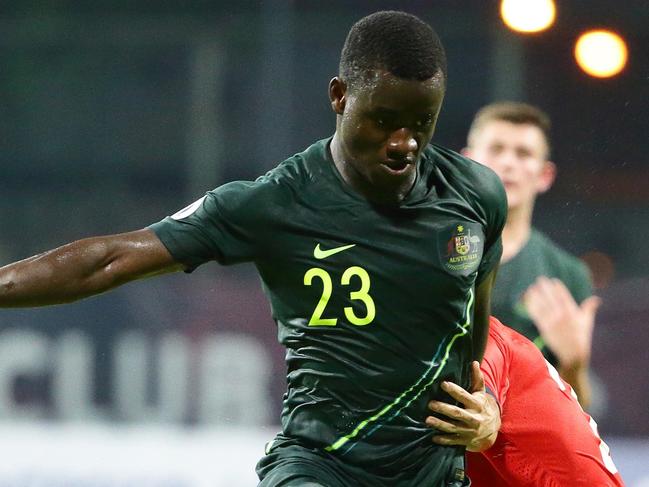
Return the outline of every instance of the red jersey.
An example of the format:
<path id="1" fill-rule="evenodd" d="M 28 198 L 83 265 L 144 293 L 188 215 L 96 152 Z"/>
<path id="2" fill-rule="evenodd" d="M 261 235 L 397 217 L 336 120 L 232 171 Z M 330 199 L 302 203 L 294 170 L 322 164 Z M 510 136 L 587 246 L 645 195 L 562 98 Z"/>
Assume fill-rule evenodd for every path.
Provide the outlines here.
<path id="1" fill-rule="evenodd" d="M 486 384 L 498 398 L 502 412 L 502 424 L 495 445 L 481 453 L 467 453 L 468 473 L 474 487 L 528 486 L 543 487 L 587 486 L 592 487 L 623 487 L 623 482 L 610 456 L 609 448 L 598 435 L 596 422 L 582 410 L 571 387 L 561 379 L 555 368 L 547 362 L 531 341 L 491 317 L 489 337 L 481 368 Z"/>

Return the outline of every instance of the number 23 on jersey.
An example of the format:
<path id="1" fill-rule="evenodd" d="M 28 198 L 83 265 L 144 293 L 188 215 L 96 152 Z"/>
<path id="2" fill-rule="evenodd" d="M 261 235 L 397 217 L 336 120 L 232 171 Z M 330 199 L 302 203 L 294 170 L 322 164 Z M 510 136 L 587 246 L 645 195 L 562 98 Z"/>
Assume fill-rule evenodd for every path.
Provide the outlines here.
<path id="1" fill-rule="evenodd" d="M 344 315 L 348 322 L 354 325 L 361 326 L 370 324 L 375 318 L 376 310 L 374 302 L 369 293 L 371 285 L 371 280 L 366 270 L 358 266 L 353 266 L 346 269 L 342 275 L 340 285 L 347 287 L 351 285 L 354 277 L 354 284 L 360 284 L 358 290 L 349 290 L 349 299 L 362 302 L 366 313 L 362 316 L 356 315 L 352 307 L 347 305 L 343 310 Z M 314 285 L 316 279 L 320 281 L 322 286 L 322 293 L 309 321 L 309 326 L 336 326 L 338 318 L 334 317 L 322 317 L 327 311 L 327 305 L 333 291 L 334 283 L 330 273 L 321 268 L 314 267 L 307 270 L 304 276 L 303 282 L 305 286 Z"/>

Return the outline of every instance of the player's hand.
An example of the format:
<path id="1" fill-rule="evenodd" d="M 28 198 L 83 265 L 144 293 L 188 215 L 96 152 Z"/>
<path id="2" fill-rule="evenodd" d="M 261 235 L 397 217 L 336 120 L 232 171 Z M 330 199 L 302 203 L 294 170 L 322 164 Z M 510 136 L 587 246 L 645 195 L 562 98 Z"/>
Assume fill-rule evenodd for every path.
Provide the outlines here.
<path id="1" fill-rule="evenodd" d="M 552 352 L 557 356 L 561 369 L 577 369 L 587 367 L 590 360 L 593 330 L 596 312 L 601 302 L 598 297 L 592 296 L 586 299 L 579 305 L 573 298 L 570 292 L 560 280 L 541 276 L 526 291 L 523 296 L 523 300 L 528 312 L 538 329 L 542 338 Z"/>
<path id="2" fill-rule="evenodd" d="M 444 420 L 434 416 L 428 416 L 425 421 L 427 426 L 435 428 L 442 433 L 432 437 L 433 442 L 442 445 L 464 445 L 468 451 L 477 452 L 486 450 L 494 444 L 501 424 L 500 410 L 495 398 L 486 392 L 484 381 L 478 362 L 474 361 L 472 365 L 472 389 L 470 393 L 456 384 L 446 381 L 441 384 L 442 389 L 465 407 L 457 406 L 437 401 L 429 401 L 429 408 L 434 412 L 444 416 Z"/>

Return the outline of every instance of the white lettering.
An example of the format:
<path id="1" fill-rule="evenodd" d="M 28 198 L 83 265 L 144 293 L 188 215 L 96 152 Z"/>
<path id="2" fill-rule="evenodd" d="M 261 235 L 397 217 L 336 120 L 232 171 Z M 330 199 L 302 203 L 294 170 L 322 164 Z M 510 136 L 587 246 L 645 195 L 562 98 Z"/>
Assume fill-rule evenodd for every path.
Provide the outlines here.
<path id="1" fill-rule="evenodd" d="M 0 417 L 5 417 L 13 419 L 26 419 L 42 417 L 44 410 L 44 406 L 32 403 L 28 404 L 17 404 L 14 395 L 14 388 L 15 382 L 19 377 L 43 375 L 48 369 L 48 338 L 42 334 L 34 331 L 18 330 L 12 330 L 0 333 Z"/>
<path id="2" fill-rule="evenodd" d="M 280 399 L 269 397 L 268 384 L 272 363 L 268 353 L 255 338 L 240 334 L 225 333 L 209 335 L 196 344 L 178 333 L 166 333 L 153 337 L 140 332 L 128 332 L 119 337 L 113 350 L 112 389 L 112 404 L 100 409 L 95 403 L 95 352 L 91 338 L 79 331 L 71 331 L 53 339 L 38 331 L 13 330 L 0 333 L 0 418 L 19 419 L 55 418 L 70 421 L 116 418 L 129 421 L 179 423 L 194 419 L 200 423 L 254 426 L 269 424 L 271 404 Z M 40 397 L 27 402 L 17 400 L 14 389 L 17 378 L 45 378 L 48 374 L 51 378 L 51 407 Z"/>
<path id="3" fill-rule="evenodd" d="M 230 425 L 245 425 L 254 426 L 267 424 L 270 417 L 270 400 L 267 389 L 271 368 L 271 362 L 267 352 L 258 342 L 244 335 L 231 334 L 211 337 L 203 341 L 201 353 L 201 366 L 199 374 L 200 396 L 198 415 L 199 422 L 204 423 Z"/>

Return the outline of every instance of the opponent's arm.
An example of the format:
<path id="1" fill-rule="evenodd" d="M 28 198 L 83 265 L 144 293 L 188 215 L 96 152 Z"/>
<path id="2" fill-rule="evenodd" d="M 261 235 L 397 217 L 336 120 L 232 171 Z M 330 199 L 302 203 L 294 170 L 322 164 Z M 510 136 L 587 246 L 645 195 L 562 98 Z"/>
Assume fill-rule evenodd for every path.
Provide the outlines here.
<path id="1" fill-rule="evenodd" d="M 491 299 L 492 290 L 496 277 L 497 267 L 488 273 L 477 287 L 476 292 L 474 312 L 473 341 L 473 360 L 481 361 L 484 353 L 489 332 L 489 319 L 491 312 L 491 307 L 490 303 Z"/>
<path id="2" fill-rule="evenodd" d="M 147 228 L 133 232 L 83 239 L 0 268 L 0 307 L 26 307 L 43 306 L 70 302 L 86 297 L 104 292 L 130 281 L 183 269 L 181 265 L 175 262 L 166 248 L 152 231 Z"/>

